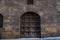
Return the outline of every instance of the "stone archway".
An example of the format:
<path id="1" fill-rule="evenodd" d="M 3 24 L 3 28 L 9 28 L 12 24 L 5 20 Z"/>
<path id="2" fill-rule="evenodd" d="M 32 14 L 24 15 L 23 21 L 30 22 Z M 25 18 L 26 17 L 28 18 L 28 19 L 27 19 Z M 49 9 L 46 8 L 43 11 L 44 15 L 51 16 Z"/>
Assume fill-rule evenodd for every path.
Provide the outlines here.
<path id="1" fill-rule="evenodd" d="M 4 15 L 0 14 L 0 40 L 2 38 L 2 34 L 3 22 L 3 16 Z"/>
<path id="2" fill-rule="evenodd" d="M 20 38 L 40 38 L 41 36 L 41 31 L 40 20 L 40 16 L 37 14 L 33 12 L 28 12 L 24 13 L 22 16 L 21 14 L 20 21 Z"/>

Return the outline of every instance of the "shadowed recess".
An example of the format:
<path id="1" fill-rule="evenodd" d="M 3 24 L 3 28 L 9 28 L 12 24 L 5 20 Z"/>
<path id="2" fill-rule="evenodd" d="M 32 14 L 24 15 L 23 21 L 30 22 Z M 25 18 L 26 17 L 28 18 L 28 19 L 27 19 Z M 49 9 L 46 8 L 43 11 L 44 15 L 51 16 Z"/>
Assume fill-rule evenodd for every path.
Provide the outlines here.
<path id="1" fill-rule="evenodd" d="M 41 33 L 40 20 L 40 16 L 37 14 L 33 12 L 28 12 L 24 13 L 22 16 L 21 14 L 20 21 L 20 37 L 23 38 L 40 38 L 41 37 Z"/>

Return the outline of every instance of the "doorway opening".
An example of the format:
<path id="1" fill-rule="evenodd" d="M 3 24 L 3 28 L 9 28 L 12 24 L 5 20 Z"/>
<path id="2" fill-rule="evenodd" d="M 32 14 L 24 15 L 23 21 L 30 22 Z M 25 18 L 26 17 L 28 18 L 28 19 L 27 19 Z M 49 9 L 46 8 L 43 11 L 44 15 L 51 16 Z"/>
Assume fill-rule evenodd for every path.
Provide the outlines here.
<path id="1" fill-rule="evenodd" d="M 28 12 L 24 13 L 22 16 L 21 14 L 20 21 L 20 38 L 41 38 L 41 28 L 40 23 L 41 25 L 40 20 L 40 16 L 34 12 Z"/>

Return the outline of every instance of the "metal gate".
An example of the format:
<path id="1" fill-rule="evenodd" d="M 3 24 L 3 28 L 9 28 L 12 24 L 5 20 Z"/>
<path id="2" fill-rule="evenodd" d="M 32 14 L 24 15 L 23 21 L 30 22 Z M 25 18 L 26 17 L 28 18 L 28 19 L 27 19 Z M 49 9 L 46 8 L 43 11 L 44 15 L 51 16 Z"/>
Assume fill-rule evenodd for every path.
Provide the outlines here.
<path id="1" fill-rule="evenodd" d="M 25 13 L 21 16 L 20 21 L 20 37 L 23 38 L 40 38 L 41 36 L 40 31 L 41 33 L 40 24 L 40 16 L 37 14 L 33 12 L 29 12 Z"/>

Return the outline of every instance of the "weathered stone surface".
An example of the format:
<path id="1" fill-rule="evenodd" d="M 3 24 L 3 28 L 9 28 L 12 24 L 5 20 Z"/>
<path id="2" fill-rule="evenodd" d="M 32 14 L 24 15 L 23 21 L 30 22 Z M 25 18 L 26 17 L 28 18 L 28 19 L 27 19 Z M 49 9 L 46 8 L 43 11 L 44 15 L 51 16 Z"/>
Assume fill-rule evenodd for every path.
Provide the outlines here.
<path id="1" fill-rule="evenodd" d="M 31 12 L 36 12 L 41 17 L 41 30 L 42 32 L 41 33 L 42 34 L 42 37 L 44 36 L 45 38 L 46 36 L 52 36 L 48 34 L 47 35 L 43 35 L 47 33 L 45 31 L 44 28 L 48 28 L 48 27 L 52 28 L 52 27 L 55 28 L 55 27 L 58 27 L 58 28 L 56 28 L 56 33 L 57 33 L 57 29 L 60 27 L 60 13 L 57 12 L 57 10 L 56 10 L 56 1 L 55 0 L 34 0 L 34 4 L 33 5 L 29 5 L 27 4 L 27 0 L 2 0 L 2 1 L 0 1 L 0 13 L 4 16 L 4 20 L 3 20 L 3 28 L 5 28 L 9 26 L 12 27 L 11 29 L 9 28 L 10 30 L 13 30 L 14 33 L 12 34 L 12 36 L 11 35 L 9 35 L 9 33 L 13 33 L 11 31 L 10 32 L 7 30 L 7 32 L 5 31 L 3 32 L 2 36 L 3 35 L 3 37 L 7 38 L 8 37 L 8 35 L 13 38 L 17 38 L 15 37 L 15 34 L 14 34 L 15 32 L 18 32 L 16 31 L 17 30 L 17 27 L 19 29 L 20 28 L 20 16 L 26 12 L 30 12 L 31 11 Z M 57 35 L 58 36 L 59 35 L 60 36 L 59 34 L 60 34 L 60 31 L 59 32 L 58 35 L 57 34 L 53 34 L 53 35 Z M 6 35 L 4 34 L 4 32 L 7 33 Z M 13 27 L 15 30 L 12 29 Z M 59 8 L 59 7 L 58 8 Z M 52 29 L 51 29 L 52 30 Z M 55 29 L 54 30 L 55 30 Z M 48 31 L 49 32 L 49 31 Z M 55 32 L 54 32 L 55 33 Z M 18 33 L 19 34 L 19 33 Z M 51 33 L 52 34 L 52 33 Z M 13 35 L 14 34 L 14 35 Z M 5 35 L 5 36 L 4 35 Z M 18 35 L 19 36 L 19 35 Z"/>

